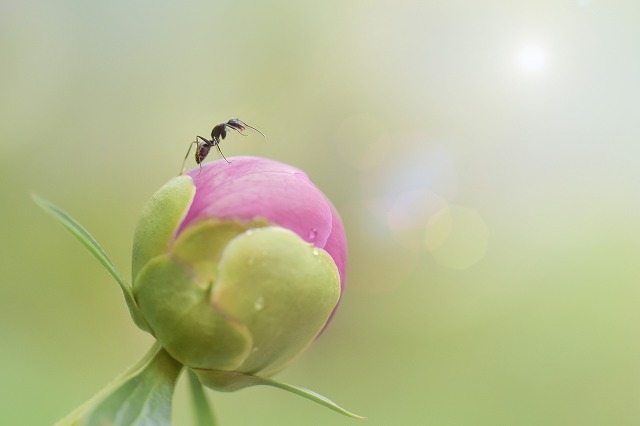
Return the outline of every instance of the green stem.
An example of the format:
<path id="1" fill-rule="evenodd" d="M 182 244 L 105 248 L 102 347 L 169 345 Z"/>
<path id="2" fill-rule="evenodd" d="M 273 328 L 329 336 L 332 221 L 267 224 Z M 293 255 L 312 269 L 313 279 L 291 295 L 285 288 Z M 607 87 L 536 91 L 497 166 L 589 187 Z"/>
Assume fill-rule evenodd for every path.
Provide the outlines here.
<path id="1" fill-rule="evenodd" d="M 197 375 L 193 371 L 189 369 L 188 372 L 190 387 L 193 400 L 195 415 L 196 413 L 196 424 L 199 426 L 215 426 L 218 424 L 210 404 L 206 396 L 202 385 Z"/>

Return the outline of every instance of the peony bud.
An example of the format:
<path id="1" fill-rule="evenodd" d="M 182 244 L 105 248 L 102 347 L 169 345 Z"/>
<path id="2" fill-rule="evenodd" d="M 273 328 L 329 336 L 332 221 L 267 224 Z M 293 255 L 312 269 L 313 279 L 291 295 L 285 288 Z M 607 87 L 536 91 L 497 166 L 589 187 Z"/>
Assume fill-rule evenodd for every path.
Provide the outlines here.
<path id="1" fill-rule="evenodd" d="M 334 207 L 300 170 L 268 159 L 251 157 L 235 157 L 229 164 L 222 160 L 211 163 L 171 180 L 154 195 L 146 207 L 136 229 L 133 251 L 133 295 L 152 333 L 172 357 L 197 372 L 206 385 L 224 390 L 232 390 L 243 386 L 228 377 L 247 375 L 268 377 L 280 370 L 312 343 L 328 322 L 340 298 L 346 263 L 346 240 L 341 221 Z"/>

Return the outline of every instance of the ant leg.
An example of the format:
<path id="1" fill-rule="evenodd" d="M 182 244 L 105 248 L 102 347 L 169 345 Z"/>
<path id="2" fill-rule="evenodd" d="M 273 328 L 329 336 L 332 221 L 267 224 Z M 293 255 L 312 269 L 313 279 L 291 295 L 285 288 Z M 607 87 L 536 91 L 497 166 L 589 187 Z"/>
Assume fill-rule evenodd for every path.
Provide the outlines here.
<path id="1" fill-rule="evenodd" d="M 230 164 L 230 162 L 231 161 L 227 160 L 218 144 L 215 145 L 217 149 L 221 155 L 225 160 L 226 162 Z"/>
<path id="2" fill-rule="evenodd" d="M 183 175 L 185 171 L 185 167 L 187 159 L 189 155 L 191 149 L 193 145 L 198 143 L 197 141 L 193 141 L 189 146 L 189 148 L 185 156 L 180 173 L 180 175 Z"/>

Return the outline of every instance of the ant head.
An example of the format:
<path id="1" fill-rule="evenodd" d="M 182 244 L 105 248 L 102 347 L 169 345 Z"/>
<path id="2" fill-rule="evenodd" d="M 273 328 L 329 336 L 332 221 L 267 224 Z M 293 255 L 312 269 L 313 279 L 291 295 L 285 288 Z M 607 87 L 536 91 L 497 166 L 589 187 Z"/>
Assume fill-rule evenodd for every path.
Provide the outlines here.
<path id="1" fill-rule="evenodd" d="M 225 125 L 239 132 L 240 133 L 246 129 L 246 124 L 239 119 L 238 118 L 234 118 L 229 120 Z"/>

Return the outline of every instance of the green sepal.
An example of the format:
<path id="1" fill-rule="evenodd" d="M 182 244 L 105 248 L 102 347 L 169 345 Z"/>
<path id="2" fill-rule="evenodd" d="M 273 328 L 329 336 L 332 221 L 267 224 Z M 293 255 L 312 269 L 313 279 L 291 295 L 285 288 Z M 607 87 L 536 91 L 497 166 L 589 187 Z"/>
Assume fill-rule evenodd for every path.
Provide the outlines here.
<path id="1" fill-rule="evenodd" d="M 182 261 L 174 259 L 168 254 L 153 259 L 139 272 L 135 292 L 137 301 L 155 336 L 172 356 L 190 367 L 208 367 L 215 366 L 220 369 L 236 369 L 251 352 L 251 335 L 244 325 L 222 315 L 208 303 L 211 282 L 199 282 L 192 270 Z"/>
<path id="2" fill-rule="evenodd" d="M 153 195 L 144 208 L 135 231 L 132 255 L 132 267 L 133 287 L 136 287 L 137 276 L 140 270 L 153 258 L 167 252 L 177 229 L 187 213 L 195 195 L 196 188 L 191 177 L 182 175 L 171 179 Z"/>
<path id="3" fill-rule="evenodd" d="M 211 288 L 216 279 L 217 263 L 228 242 L 250 228 L 268 225 L 263 219 L 252 222 L 222 221 L 210 219 L 200 222 L 185 229 L 173 243 L 167 252 L 152 259 L 138 273 L 134 294 L 156 337 L 174 357 L 189 366 L 230 370 L 237 368 L 249 356 L 252 345 L 252 337 L 245 326 L 232 318 L 209 301 Z"/>
<path id="4" fill-rule="evenodd" d="M 138 274 L 134 290 L 135 298 L 154 335 L 171 355 L 188 367 L 241 372 L 269 376 L 283 368 L 310 345 L 327 321 L 340 296 L 339 276 L 334 262 L 326 252 L 307 243 L 296 234 L 280 227 L 266 226 L 264 221 L 250 222 L 208 220 L 192 226 L 182 232 L 167 253 L 148 261 Z"/>
<path id="5" fill-rule="evenodd" d="M 116 281 L 120 287 L 122 291 L 131 316 L 135 324 L 143 330 L 149 332 L 150 328 L 140 311 L 134 299 L 132 289 L 126 281 L 103 249 L 85 228 L 76 221 L 67 213 L 52 203 L 32 193 L 32 198 L 38 205 L 64 225 L 96 259 L 100 262 Z"/>
<path id="6" fill-rule="evenodd" d="M 171 248 L 172 257 L 189 265 L 200 282 L 212 282 L 216 279 L 217 265 L 227 244 L 236 237 L 249 229 L 268 226 L 272 224 L 260 218 L 250 222 L 227 220 L 207 219 L 190 226 L 181 233 Z"/>
<path id="7" fill-rule="evenodd" d="M 261 385 L 275 387 L 302 397 L 342 414 L 354 418 L 363 420 L 367 418 L 348 411 L 329 399 L 317 393 L 307 389 L 283 383 L 273 379 L 239 373 L 237 372 L 208 370 L 202 369 L 194 369 L 201 381 L 203 385 L 219 391 L 232 392 L 248 387 Z"/>
<path id="8" fill-rule="evenodd" d="M 247 327 L 253 339 L 251 356 L 236 371 L 268 377 L 286 366 L 312 343 L 326 323 L 340 296 L 340 283 L 337 267 L 328 253 L 304 241 L 292 231 L 280 227 L 272 226 L 249 230 L 230 241 L 223 252 L 218 268 L 218 275 L 211 292 L 211 305 L 222 307 L 227 314 Z"/>

